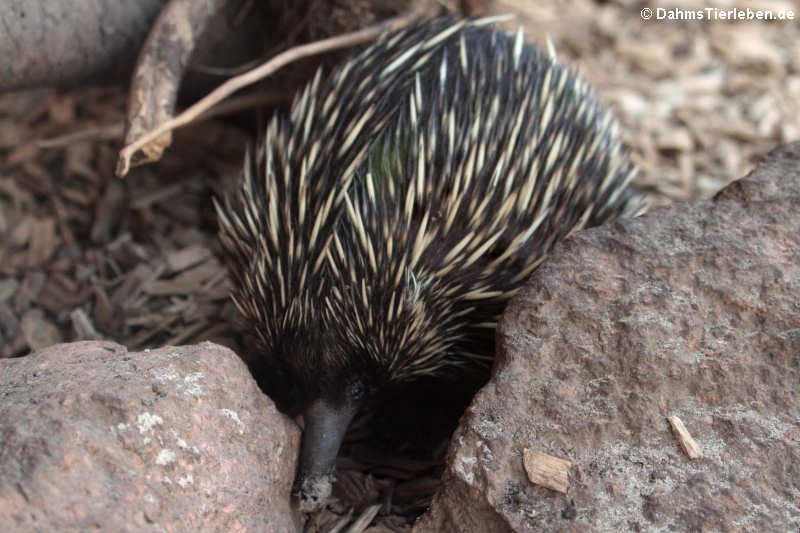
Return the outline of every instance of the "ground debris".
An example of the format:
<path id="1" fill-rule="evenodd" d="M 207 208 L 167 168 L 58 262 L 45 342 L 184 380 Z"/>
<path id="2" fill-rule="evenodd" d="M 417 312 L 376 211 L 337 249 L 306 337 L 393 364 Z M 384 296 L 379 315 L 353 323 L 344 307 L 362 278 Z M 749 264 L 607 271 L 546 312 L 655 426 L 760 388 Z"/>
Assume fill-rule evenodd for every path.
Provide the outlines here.
<path id="1" fill-rule="evenodd" d="M 55 342 L 108 338 L 136 349 L 166 344 L 215 340 L 236 349 L 233 307 L 227 303 L 228 288 L 226 271 L 218 259 L 212 196 L 234 181 L 249 136 L 236 128 L 209 123 L 177 135 L 176 152 L 156 167 L 135 172 L 124 182 L 113 176 L 116 133 L 123 118 L 125 96 L 121 90 L 89 87 L 60 94 L 55 91 L 30 91 L 0 96 L 0 279 L 0 357 L 18 356 Z M 72 135 L 79 131 L 98 133 L 94 135 Z M 190 147 L 191 158 L 181 147 Z"/>

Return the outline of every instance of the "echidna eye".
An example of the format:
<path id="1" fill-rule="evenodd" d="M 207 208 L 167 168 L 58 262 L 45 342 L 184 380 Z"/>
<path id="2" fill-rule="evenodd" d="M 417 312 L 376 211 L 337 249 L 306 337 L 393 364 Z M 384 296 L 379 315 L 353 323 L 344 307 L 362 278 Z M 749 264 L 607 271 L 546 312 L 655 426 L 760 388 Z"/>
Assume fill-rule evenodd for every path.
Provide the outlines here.
<path id="1" fill-rule="evenodd" d="M 366 391 L 363 385 L 359 381 L 351 384 L 348 390 L 348 394 L 352 400 L 358 401 L 364 398 Z"/>

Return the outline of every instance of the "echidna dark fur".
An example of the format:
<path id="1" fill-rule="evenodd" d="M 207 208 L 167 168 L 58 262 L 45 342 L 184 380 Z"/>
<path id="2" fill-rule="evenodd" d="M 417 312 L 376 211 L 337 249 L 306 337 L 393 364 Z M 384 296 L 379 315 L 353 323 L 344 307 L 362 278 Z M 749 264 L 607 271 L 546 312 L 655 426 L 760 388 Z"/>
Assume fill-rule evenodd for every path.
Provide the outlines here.
<path id="1" fill-rule="evenodd" d="M 312 508 L 324 501 L 330 491 L 334 462 L 346 428 L 361 402 L 388 384 L 434 374 L 458 372 L 464 366 L 490 362 L 492 352 L 475 348 L 489 342 L 505 302 L 540 264 L 555 243 L 579 229 L 641 212 L 644 203 L 627 188 L 636 171 L 617 138 L 616 125 L 578 76 L 524 40 L 522 32 L 511 36 L 490 27 L 491 20 L 437 20 L 418 23 L 380 38 L 375 44 L 343 63 L 324 79 L 319 73 L 294 102 L 289 118 L 273 118 L 255 155 L 247 158 L 239 193 L 218 208 L 222 239 L 234 285 L 233 300 L 261 342 L 260 351 L 297 386 L 304 403 L 306 425 L 295 487 L 302 508 Z"/>

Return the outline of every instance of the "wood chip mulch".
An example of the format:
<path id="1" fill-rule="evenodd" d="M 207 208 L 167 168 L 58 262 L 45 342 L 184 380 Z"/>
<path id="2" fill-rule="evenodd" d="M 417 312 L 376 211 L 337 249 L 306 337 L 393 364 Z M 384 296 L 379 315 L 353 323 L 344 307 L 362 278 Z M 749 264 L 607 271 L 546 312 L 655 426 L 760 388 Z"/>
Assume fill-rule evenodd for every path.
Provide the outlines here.
<path id="1" fill-rule="evenodd" d="M 235 347 L 226 274 L 216 255 L 215 225 L 211 197 L 236 176 L 247 135 L 232 128 L 206 123 L 178 135 L 175 149 L 160 166 L 140 168 L 125 182 L 113 177 L 113 166 L 123 118 L 125 93 L 118 89 L 89 88 L 66 92 L 45 90 L 11 93 L 0 98 L 0 235 L 0 357 L 17 356 L 53 343 L 82 339 L 110 339 L 124 344 L 130 349 L 211 339 Z"/>

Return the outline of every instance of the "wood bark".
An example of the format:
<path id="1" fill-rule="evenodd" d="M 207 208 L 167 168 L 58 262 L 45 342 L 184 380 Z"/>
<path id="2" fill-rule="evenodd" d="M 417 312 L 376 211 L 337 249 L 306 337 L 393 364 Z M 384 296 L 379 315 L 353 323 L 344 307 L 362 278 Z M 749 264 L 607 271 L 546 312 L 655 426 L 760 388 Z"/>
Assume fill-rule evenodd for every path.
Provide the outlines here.
<path id="1" fill-rule="evenodd" d="M 69 86 L 92 80 L 123 79 L 130 72 L 138 52 L 165 0 L 142 0 L 121 2 L 117 0 L 72 0 L 63 2 L 48 0 L 6 0 L 0 3 L 0 90 L 6 90 L 37 86 Z"/>

